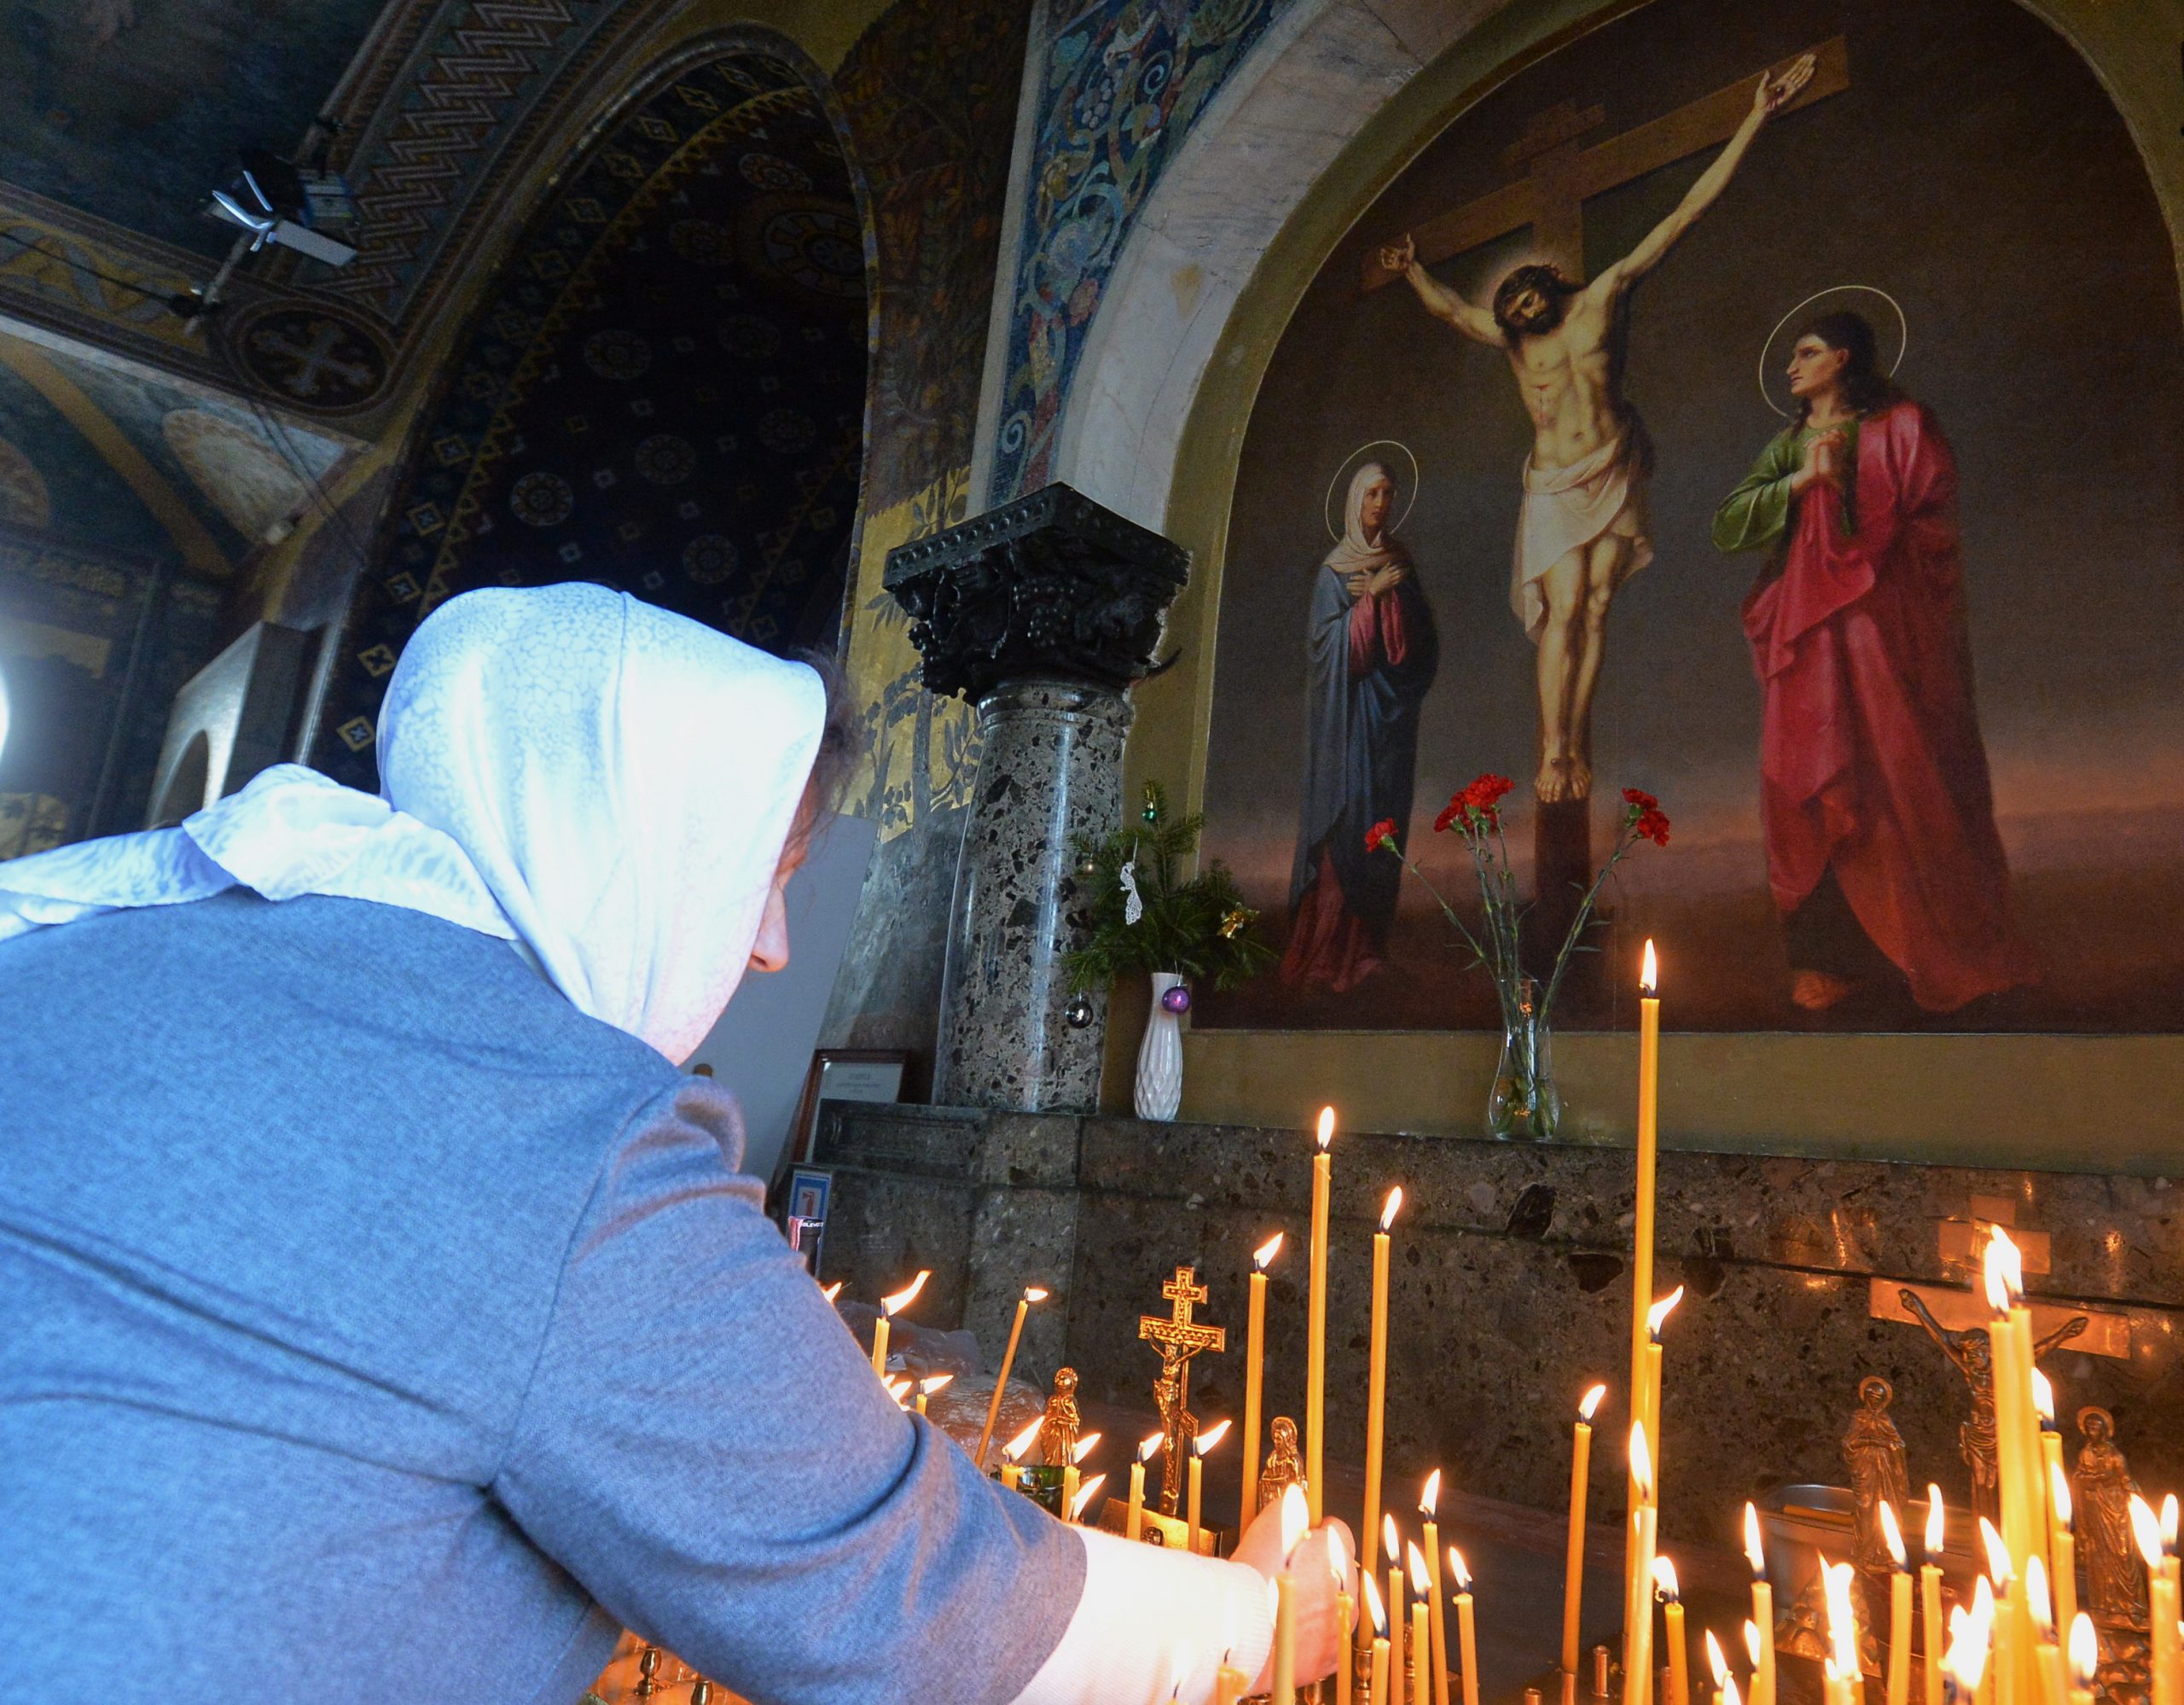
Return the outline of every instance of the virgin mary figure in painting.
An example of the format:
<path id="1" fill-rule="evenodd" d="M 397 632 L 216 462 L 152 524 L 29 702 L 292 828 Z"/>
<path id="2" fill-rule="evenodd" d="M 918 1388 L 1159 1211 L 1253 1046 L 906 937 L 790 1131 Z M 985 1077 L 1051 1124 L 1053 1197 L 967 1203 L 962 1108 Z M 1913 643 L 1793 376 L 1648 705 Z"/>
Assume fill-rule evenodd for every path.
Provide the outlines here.
<path id="1" fill-rule="evenodd" d="M 1403 872 L 1399 860 L 1369 855 L 1363 840 L 1368 827 L 1392 819 L 1399 844 L 1405 839 L 1411 810 L 1420 706 L 1437 672 L 1438 644 L 1432 614 L 1407 549 L 1388 530 L 1398 492 L 1385 464 L 1367 461 L 1352 476 L 1345 498 L 1344 534 L 1315 573 L 1308 631 L 1307 740 L 1303 807 L 1291 888 L 1292 928 L 1281 970 L 1282 981 L 1346 992 L 1380 968 Z"/>
<path id="2" fill-rule="evenodd" d="M 1836 1005 L 1891 964 L 1920 1008 L 1942 1014 L 2036 980 L 2035 960 L 2011 921 L 2008 870 L 1994 817 L 1989 768 L 1974 703 L 1953 454 L 1933 416 L 1879 372 L 1873 328 L 1855 312 L 1828 312 L 1812 321 L 1794 340 L 1786 375 L 1800 412 L 1717 510 L 1711 534 L 1723 552 L 1771 548 L 1771 558 L 1742 609 L 1763 692 L 1761 804 L 1770 887 L 1785 926 L 1795 1004 L 1815 1013 Z"/>

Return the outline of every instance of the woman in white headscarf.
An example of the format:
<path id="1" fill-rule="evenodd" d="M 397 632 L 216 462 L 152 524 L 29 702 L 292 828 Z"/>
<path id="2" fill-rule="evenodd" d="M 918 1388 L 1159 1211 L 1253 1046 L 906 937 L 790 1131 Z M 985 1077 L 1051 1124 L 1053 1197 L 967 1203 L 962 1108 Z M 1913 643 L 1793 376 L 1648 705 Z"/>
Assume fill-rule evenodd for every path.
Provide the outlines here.
<path id="1" fill-rule="evenodd" d="M 1365 835 L 1374 824 L 1391 820 L 1399 845 L 1406 840 L 1412 801 L 1420 707 L 1438 667 L 1438 642 L 1432 615 L 1408 550 L 1388 529 L 1398 492 L 1385 464 L 1368 461 L 1353 474 L 1345 499 L 1345 532 L 1315 575 L 1308 631 L 1306 761 L 1300 826 L 1292 867 L 1291 933 L 1280 973 L 1285 982 L 1347 992 L 1380 969 L 1403 870 L 1399 861 L 1366 850 Z"/>
<path id="2" fill-rule="evenodd" d="M 1062 1526 L 986 1481 L 944 1435 L 900 1411 L 762 1211 L 731 1097 L 679 1071 L 744 975 L 787 960 L 781 889 L 846 747 L 817 674 L 602 588 L 570 585 L 457 597 L 419 627 L 392 679 L 380 724 L 380 797 L 285 765 L 182 824 L 0 865 L 0 1650 L 86 1652 L 182 1705 L 225 1700 L 253 1673 L 295 1676 L 316 1700 L 574 1699 L 628 1625 L 755 1698 L 877 1702 L 924 1696 L 1066 1705 L 1142 1685 L 1130 1665 L 1176 1661 L 1182 1633 L 1227 1626 L 1255 1668 L 1269 1641 L 1264 1568 L 1160 1555 Z"/>

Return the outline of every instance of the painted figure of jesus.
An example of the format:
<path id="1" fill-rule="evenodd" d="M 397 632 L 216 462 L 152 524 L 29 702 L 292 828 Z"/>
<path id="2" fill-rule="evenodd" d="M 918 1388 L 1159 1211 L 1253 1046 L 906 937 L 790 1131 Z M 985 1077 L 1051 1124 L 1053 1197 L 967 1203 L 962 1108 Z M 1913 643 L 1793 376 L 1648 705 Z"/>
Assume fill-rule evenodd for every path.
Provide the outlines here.
<path id="1" fill-rule="evenodd" d="M 1760 79 L 1748 116 L 1674 210 L 1631 251 L 1587 285 L 1572 282 L 1551 264 L 1520 265 L 1500 282 L 1489 312 L 1431 276 L 1419 262 L 1409 235 L 1380 251 L 1382 266 L 1403 274 L 1429 311 L 1468 337 L 1505 350 L 1536 434 L 1525 472 L 1512 593 L 1515 612 L 1536 645 L 1542 749 L 1536 792 L 1543 804 L 1589 798 L 1591 786 L 1590 714 L 1602 660 L 1606 616 L 1616 591 L 1653 556 L 1647 497 L 1652 452 L 1642 423 L 1622 395 L 1628 294 L 1722 192 L 1763 125 L 1810 79 L 1815 61 L 1807 54 L 1779 79 Z"/>

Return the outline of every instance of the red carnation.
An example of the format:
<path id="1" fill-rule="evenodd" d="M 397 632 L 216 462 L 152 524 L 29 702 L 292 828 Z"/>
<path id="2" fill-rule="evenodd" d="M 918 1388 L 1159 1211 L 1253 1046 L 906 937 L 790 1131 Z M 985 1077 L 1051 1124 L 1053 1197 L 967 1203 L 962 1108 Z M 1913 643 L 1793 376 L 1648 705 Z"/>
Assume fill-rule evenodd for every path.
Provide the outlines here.
<path id="1" fill-rule="evenodd" d="M 1435 818 L 1432 827 L 1436 833 L 1445 833 L 1462 814 L 1465 806 L 1465 798 L 1461 793 L 1452 796 L 1448 804 Z"/>
<path id="2" fill-rule="evenodd" d="M 1373 825 L 1367 834 L 1365 840 L 1366 849 L 1368 852 L 1379 850 L 1384 845 L 1392 851 L 1397 850 L 1395 843 L 1396 827 L 1393 819 L 1382 819 Z"/>
<path id="3" fill-rule="evenodd" d="M 1627 810 L 1626 823 L 1641 838 L 1651 839 L 1658 846 L 1664 847 L 1669 843 L 1670 823 L 1654 796 L 1641 789 L 1625 788 L 1623 792 Z"/>
<path id="4" fill-rule="evenodd" d="M 1476 778 L 1465 790 L 1467 800 L 1476 808 L 1487 812 L 1492 812 L 1500 800 L 1513 790 L 1514 784 L 1508 777 L 1488 772 Z"/>

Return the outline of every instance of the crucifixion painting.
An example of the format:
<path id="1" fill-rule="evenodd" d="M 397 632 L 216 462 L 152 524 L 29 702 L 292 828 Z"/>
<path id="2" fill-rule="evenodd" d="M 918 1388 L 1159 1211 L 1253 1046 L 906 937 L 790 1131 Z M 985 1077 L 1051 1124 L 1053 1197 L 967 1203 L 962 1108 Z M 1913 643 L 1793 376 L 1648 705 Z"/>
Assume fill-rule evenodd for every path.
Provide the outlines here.
<path id="1" fill-rule="evenodd" d="M 1622 394 L 1629 293 L 1723 192 L 1762 127 L 1780 111 L 1847 87 L 1846 54 L 1840 38 L 1607 143 L 1581 150 L 1577 139 L 1601 120 L 1600 109 L 1564 106 L 1541 115 L 1503 160 L 1531 168 L 1524 179 L 1381 247 L 1368 259 L 1362 285 L 1368 292 L 1401 276 L 1431 314 L 1466 336 L 1505 351 L 1534 428 L 1515 548 L 1511 602 L 1535 647 L 1541 751 L 1535 790 L 1542 805 L 1588 800 L 1592 786 L 1591 711 L 1603 659 L 1606 617 L 1616 591 L 1653 556 L 1647 492 L 1653 454 L 1644 425 Z M 1723 148 L 1672 211 L 1629 252 L 1588 282 L 1581 282 L 1583 201 L 1721 140 L 1723 117 L 1741 108 Z M 1529 224 L 1539 259 L 1513 269 L 1483 307 L 1432 276 L 1426 265 Z"/>

